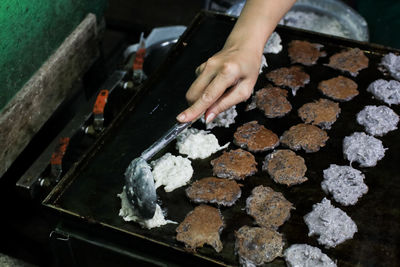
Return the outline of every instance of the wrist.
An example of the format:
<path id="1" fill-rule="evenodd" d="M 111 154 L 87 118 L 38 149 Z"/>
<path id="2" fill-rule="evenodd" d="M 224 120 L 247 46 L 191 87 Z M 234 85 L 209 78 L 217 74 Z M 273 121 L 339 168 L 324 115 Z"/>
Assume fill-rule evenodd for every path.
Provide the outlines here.
<path id="1" fill-rule="evenodd" d="M 251 52 L 260 57 L 262 56 L 267 37 L 263 36 L 257 36 L 253 35 L 250 33 L 245 33 L 241 34 L 240 32 L 232 32 L 232 34 L 228 37 L 226 41 L 223 49 L 234 50 L 244 51 Z"/>

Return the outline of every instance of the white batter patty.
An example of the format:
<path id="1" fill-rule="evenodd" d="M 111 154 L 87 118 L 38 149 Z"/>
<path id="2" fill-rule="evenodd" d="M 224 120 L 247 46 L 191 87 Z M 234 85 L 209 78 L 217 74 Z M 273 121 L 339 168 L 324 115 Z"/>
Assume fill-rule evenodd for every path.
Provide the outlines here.
<path id="1" fill-rule="evenodd" d="M 269 38 L 264 48 L 263 54 L 264 53 L 270 53 L 277 54 L 281 52 L 283 47 L 282 48 L 281 42 L 281 38 L 278 33 L 274 32 L 273 32 Z"/>
<path id="2" fill-rule="evenodd" d="M 382 136 L 389 132 L 397 129 L 397 125 L 399 121 L 399 116 L 390 108 L 386 106 L 382 105 L 383 106 L 365 106 L 364 109 L 357 114 L 357 122 L 365 127 L 366 132 L 372 135 L 377 136 Z"/>
<path id="3" fill-rule="evenodd" d="M 324 192 L 328 194 L 332 194 L 333 198 L 339 203 L 346 206 L 350 205 L 354 205 L 362 195 L 368 193 L 368 188 L 364 181 L 365 176 L 360 171 L 353 168 L 349 166 L 339 166 L 332 163 L 329 168 L 323 171 L 324 180 L 322 181 L 321 186 Z"/>
<path id="4" fill-rule="evenodd" d="M 236 110 L 236 106 L 232 106 L 232 107 L 217 115 L 215 119 L 206 125 L 207 130 L 208 129 L 211 129 L 215 127 L 222 127 L 229 128 L 230 125 L 234 123 L 235 123 L 235 119 L 238 114 Z M 204 124 L 205 122 L 204 116 L 202 116 L 201 120 Z"/>
<path id="5" fill-rule="evenodd" d="M 389 53 L 383 57 L 381 63 L 389 72 L 394 79 L 400 80 L 400 56 L 398 56 L 392 53 Z"/>
<path id="6" fill-rule="evenodd" d="M 127 198 L 127 196 L 125 190 L 125 185 L 121 193 L 117 195 L 121 200 L 121 208 L 118 215 L 122 217 L 124 221 L 133 221 L 138 223 L 143 227 L 149 229 L 157 227 L 159 227 L 166 224 L 171 223 L 178 224 L 175 222 L 170 220 L 166 220 L 162 211 L 161 207 L 157 204 L 155 213 L 152 219 L 146 220 L 144 220 L 137 215 L 135 211 L 131 206 Z"/>
<path id="7" fill-rule="evenodd" d="M 261 59 L 261 63 L 259 71 L 259 74 L 262 73 L 264 67 L 268 67 L 268 64 L 265 56 L 263 55 Z"/>
<path id="8" fill-rule="evenodd" d="M 227 147 L 230 144 L 228 143 L 223 146 L 218 145 L 218 140 L 214 134 L 209 133 L 209 131 L 205 131 L 194 128 L 190 128 L 180 134 L 177 138 L 176 148 L 177 148 L 180 154 L 188 155 L 188 158 L 195 159 L 202 159 L 206 158 L 210 156 L 214 153 Z"/>
<path id="9" fill-rule="evenodd" d="M 353 162 L 358 162 L 361 167 L 374 167 L 377 163 L 377 161 L 381 160 L 384 156 L 386 150 L 383 146 L 382 142 L 378 139 L 372 136 L 366 134 L 362 132 L 356 132 L 349 136 L 345 137 L 343 141 L 343 149 L 344 157 L 350 161 L 350 165 Z"/>
<path id="10" fill-rule="evenodd" d="M 382 79 L 378 79 L 370 84 L 367 89 L 367 91 L 371 93 L 378 99 L 382 101 L 383 101 L 389 105 L 394 104 L 400 104 L 400 82 L 395 80 L 393 80 L 387 81 Z"/>
<path id="11" fill-rule="evenodd" d="M 193 169 L 191 163 L 189 159 L 178 156 L 174 156 L 170 153 L 167 153 L 160 158 L 156 160 L 151 162 L 152 169 L 152 173 L 154 178 L 156 188 L 164 184 L 164 189 L 166 192 L 170 192 L 182 186 L 186 185 L 189 181 L 193 174 Z"/>
<path id="12" fill-rule="evenodd" d="M 342 243 L 347 240 L 352 238 L 357 231 L 357 226 L 354 222 L 345 212 L 338 208 L 334 207 L 328 199 L 324 198 L 321 202 L 313 205 L 313 210 L 309 213 L 304 216 L 304 220 L 309 229 L 308 236 L 312 236 L 317 235 L 319 244 L 323 245 L 327 248 L 334 247 Z"/>
<path id="13" fill-rule="evenodd" d="M 336 263 L 333 261 L 325 254 L 318 248 L 305 244 L 294 244 L 287 248 L 284 253 L 284 257 L 286 262 L 289 267 L 337 267 Z"/>

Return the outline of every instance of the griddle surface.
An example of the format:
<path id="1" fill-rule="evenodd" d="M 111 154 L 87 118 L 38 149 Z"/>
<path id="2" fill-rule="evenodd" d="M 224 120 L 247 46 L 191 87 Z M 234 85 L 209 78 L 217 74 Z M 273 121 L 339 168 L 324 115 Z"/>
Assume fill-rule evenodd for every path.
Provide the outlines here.
<path id="1" fill-rule="evenodd" d="M 201 13 L 194 21 L 171 52 L 163 65 L 145 86 L 143 97 L 138 101 L 132 101 L 132 107 L 125 110 L 120 119 L 109 129 L 95 149 L 85 157 L 77 167 L 71 170 L 45 201 L 46 205 L 63 213 L 79 217 L 83 220 L 101 224 L 137 238 L 143 238 L 183 251 L 184 245 L 175 239 L 177 225 L 173 224 L 150 230 L 142 229 L 135 223 L 123 221 L 119 216 L 120 200 L 117 196 L 122 190 L 124 183 L 123 173 L 130 162 L 164 133 L 175 121 L 175 116 L 186 107 L 185 92 L 195 78 L 194 71 L 196 67 L 220 49 L 233 26 L 235 19 L 211 13 Z M 366 105 L 383 105 L 365 90 L 371 82 L 384 76 L 377 68 L 381 57 L 392 49 L 278 26 L 277 32 L 281 35 L 284 50 L 277 55 L 267 54 L 268 68 L 264 72 L 291 65 L 287 54 L 287 44 L 292 40 L 306 40 L 323 44 L 328 56 L 319 60 L 317 66 L 303 67 L 311 77 L 310 83 L 298 91 L 295 97 L 288 97 L 294 109 L 285 117 L 278 119 L 266 119 L 260 110 L 244 112 L 245 104 L 239 104 L 237 122 L 228 129 L 215 127 L 212 132 L 218 137 L 221 145 L 232 141 L 235 129 L 246 122 L 256 120 L 279 135 L 291 126 L 301 122 L 297 114 L 298 107 L 324 96 L 317 89 L 318 82 L 343 74 L 323 65 L 331 55 L 347 47 L 358 47 L 364 51 L 370 60 L 370 66 L 353 79 L 358 83 L 360 94 L 350 102 L 340 103 L 341 113 L 338 120 L 328 132 L 330 138 L 320 152 L 307 154 L 303 152 L 296 152 L 305 159 L 308 170 L 305 176 L 310 179 L 306 183 L 288 188 L 274 183 L 268 175 L 261 171 L 262 162 L 267 152 L 256 154 L 259 172 L 243 182 L 242 196 L 233 207 L 220 207 L 226 226 L 220 237 L 225 248 L 218 254 L 209 245 L 197 250 L 197 255 L 225 265 L 238 265 L 238 259 L 234 252 L 234 231 L 245 225 L 253 225 L 253 220 L 244 211 L 245 201 L 254 187 L 261 184 L 283 193 L 286 198 L 293 203 L 296 209 L 291 212 L 291 218 L 278 230 L 283 234 L 287 244 L 304 243 L 320 247 L 314 237 L 307 237 L 308 230 L 302 217 L 311 211 L 313 204 L 320 202 L 325 195 L 321 189 L 322 173 L 330 164 L 347 165 L 342 153 L 342 141 L 344 137 L 364 128 L 356 123 L 356 114 Z M 400 266 L 400 207 L 400 177 L 398 164 L 400 160 L 400 137 L 397 129 L 380 138 L 388 149 L 383 160 L 374 168 L 361 168 L 356 164 L 352 165 L 365 174 L 369 192 L 354 206 L 344 207 L 333 201 L 334 205 L 345 211 L 357 223 L 358 231 L 354 238 L 324 252 L 341 266 Z M 157 191 L 162 207 L 167 210 L 167 218 L 180 223 L 196 205 L 190 202 L 184 193 L 185 187 L 166 194 L 161 187 Z M 212 175 L 210 161 L 222 153 L 217 153 L 204 160 L 193 160 L 194 174 L 192 181 Z M 267 81 L 261 74 L 255 89 L 260 89 Z M 159 156 L 168 151 L 178 156 L 172 142 Z M 284 260 L 280 258 L 273 261 L 272 266 L 285 266 Z M 193 127 L 204 129 L 203 124 L 197 123 Z M 396 113 L 400 114 L 399 106 L 392 106 Z M 228 149 L 237 148 L 232 143 Z"/>

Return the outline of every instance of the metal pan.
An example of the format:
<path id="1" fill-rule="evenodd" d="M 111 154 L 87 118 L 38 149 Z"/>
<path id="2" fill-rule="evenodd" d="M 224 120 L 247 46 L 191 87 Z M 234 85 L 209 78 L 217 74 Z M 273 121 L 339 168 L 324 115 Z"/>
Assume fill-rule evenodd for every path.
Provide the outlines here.
<path id="1" fill-rule="evenodd" d="M 140 98 L 133 99 L 96 145 L 64 178 L 45 200 L 44 205 L 71 217 L 79 218 L 82 224 L 93 223 L 102 225 L 104 230 L 117 231 L 136 242 L 141 239 L 152 242 L 158 246 L 187 253 L 183 245 L 175 239 L 177 225 L 171 224 L 155 229 L 147 230 L 134 223 L 124 222 L 118 215 L 120 204 L 117 194 L 121 192 L 124 181 L 123 174 L 130 161 L 161 136 L 175 121 L 175 116 L 186 107 L 184 96 L 187 89 L 195 78 L 195 68 L 222 47 L 227 36 L 234 25 L 235 19 L 228 16 L 206 12 L 199 14 L 168 55 L 163 65 L 144 86 Z M 312 209 L 312 205 L 320 201 L 325 196 L 320 187 L 322 172 L 332 163 L 344 165 L 349 163 L 342 158 L 342 139 L 355 131 L 363 131 L 362 127 L 356 123 L 355 116 L 365 105 L 381 105 L 365 90 L 372 81 L 385 76 L 377 69 L 381 56 L 389 52 L 400 52 L 394 49 L 280 26 L 276 30 L 281 35 L 284 50 L 276 55 L 267 55 L 268 67 L 264 72 L 290 64 L 287 53 L 287 44 L 292 40 L 306 40 L 324 45 L 328 57 L 319 60 L 318 65 L 304 68 L 311 77 L 310 83 L 304 88 L 299 90 L 296 97 L 289 97 L 294 110 L 282 119 L 267 119 L 257 110 L 244 112 L 245 104 L 239 104 L 237 122 L 228 129 L 218 128 L 212 130 L 222 144 L 232 141 L 235 129 L 247 121 L 256 120 L 279 135 L 291 126 L 300 122 L 296 110 L 304 104 L 323 97 L 316 88 L 320 81 L 343 74 L 322 65 L 328 62 L 329 56 L 347 47 L 358 47 L 364 51 L 370 60 L 370 67 L 353 79 L 358 83 L 360 93 L 352 102 L 340 103 L 341 115 L 328 134 L 330 138 L 320 152 L 308 154 L 299 152 L 305 159 L 308 169 L 306 175 L 309 179 L 307 183 L 289 188 L 274 183 L 267 174 L 261 172 L 262 161 L 267 153 L 256 154 L 259 172 L 243 181 L 242 196 L 234 207 L 220 209 L 227 225 L 220 236 L 225 248 L 218 254 L 210 247 L 198 248 L 194 255 L 213 263 L 224 265 L 238 265 L 238 259 L 234 252 L 234 231 L 244 225 L 253 225 L 253 220 L 244 212 L 245 202 L 253 187 L 262 184 L 282 193 L 296 208 L 291 214 L 291 218 L 278 230 L 285 236 L 286 244 L 303 243 L 318 246 L 316 238 L 307 236 L 308 230 L 302 217 Z M 341 266 L 391 266 L 400 264 L 400 248 L 397 243 L 400 238 L 400 173 L 397 165 L 400 159 L 400 135 L 395 131 L 380 138 L 388 149 L 384 158 L 373 168 L 358 168 L 365 174 L 369 192 L 355 206 L 343 207 L 334 202 L 357 223 L 358 231 L 354 237 L 333 249 L 323 251 Z M 165 193 L 162 188 L 157 191 L 162 207 L 167 210 L 167 218 L 179 222 L 196 206 L 186 198 L 183 187 L 170 193 Z M 207 159 L 191 161 L 194 171 L 193 180 L 212 175 L 210 160 L 217 157 L 218 153 Z M 159 156 L 168 151 L 177 155 L 173 143 L 160 152 Z M 262 73 L 255 88 L 260 89 L 267 82 Z M 273 266 L 285 266 L 283 259 L 275 259 Z M 197 123 L 193 127 L 203 128 L 203 124 Z M 399 115 L 400 108 L 391 106 Z M 232 143 L 228 149 L 236 147 Z"/>

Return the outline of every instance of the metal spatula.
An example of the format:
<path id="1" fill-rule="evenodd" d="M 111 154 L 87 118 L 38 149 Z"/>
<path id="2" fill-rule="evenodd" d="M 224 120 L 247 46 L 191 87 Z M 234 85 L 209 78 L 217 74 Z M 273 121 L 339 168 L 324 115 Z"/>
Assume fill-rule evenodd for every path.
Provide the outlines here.
<path id="1" fill-rule="evenodd" d="M 125 171 L 125 176 L 126 184 L 125 188 L 128 200 L 138 212 L 143 219 L 150 219 L 154 216 L 156 208 L 156 201 L 157 199 L 153 176 L 149 164 L 146 162 L 178 136 L 178 134 L 190 126 L 192 122 L 182 123 L 175 124 L 170 130 L 150 147 L 142 153 L 140 157 L 134 159 Z"/>

